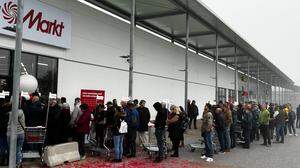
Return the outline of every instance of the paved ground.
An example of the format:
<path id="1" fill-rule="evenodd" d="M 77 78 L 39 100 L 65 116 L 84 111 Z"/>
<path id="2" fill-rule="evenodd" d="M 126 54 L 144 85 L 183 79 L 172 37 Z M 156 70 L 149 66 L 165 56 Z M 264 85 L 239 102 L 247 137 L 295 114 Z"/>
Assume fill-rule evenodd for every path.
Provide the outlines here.
<path id="1" fill-rule="evenodd" d="M 300 168 L 300 159 L 297 158 L 300 152 L 300 137 L 293 137 L 286 136 L 286 144 L 272 144 L 272 147 L 264 147 L 260 145 L 263 142 L 255 142 L 251 145 L 251 149 L 244 149 L 240 147 L 233 149 L 230 153 L 214 155 L 215 162 L 211 163 L 207 163 L 200 159 L 200 151 L 190 152 L 187 147 L 180 149 L 180 158 L 174 159 L 169 157 L 167 160 L 160 164 L 153 164 L 152 159 L 149 159 L 146 153 L 140 151 L 137 158 L 133 159 L 124 159 L 123 163 L 119 164 L 115 164 L 110 162 L 106 162 L 102 157 L 88 157 L 87 160 L 64 165 L 59 167 L 69 168 L 74 167 L 125 167 L 131 167 L 135 168 L 142 167 L 156 167 L 179 168 L 184 167 L 207 168 L 281 168 L 285 167 L 292 168 Z M 200 130 L 195 130 L 193 129 L 188 131 L 185 137 L 186 144 L 190 143 L 197 142 L 200 137 Z M 40 167 L 33 163 L 29 163 L 27 162 L 24 167 Z"/>

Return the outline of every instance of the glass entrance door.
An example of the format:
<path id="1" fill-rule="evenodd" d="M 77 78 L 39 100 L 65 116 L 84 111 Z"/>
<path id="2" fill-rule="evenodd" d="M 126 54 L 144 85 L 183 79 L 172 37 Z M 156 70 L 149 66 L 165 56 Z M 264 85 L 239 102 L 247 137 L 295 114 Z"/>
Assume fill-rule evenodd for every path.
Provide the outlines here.
<path id="1" fill-rule="evenodd" d="M 5 91 L 11 91 L 10 76 L 10 72 L 11 54 L 10 50 L 2 49 L 0 49 L 0 92 Z"/>

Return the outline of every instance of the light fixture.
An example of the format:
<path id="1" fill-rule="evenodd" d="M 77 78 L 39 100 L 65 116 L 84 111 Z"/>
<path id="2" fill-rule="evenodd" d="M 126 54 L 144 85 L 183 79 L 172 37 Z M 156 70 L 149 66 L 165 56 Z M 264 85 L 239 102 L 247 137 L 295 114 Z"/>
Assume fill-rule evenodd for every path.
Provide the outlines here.
<path id="1" fill-rule="evenodd" d="M 47 66 L 48 68 L 48 64 L 44 63 L 40 63 L 39 61 L 38 65 L 43 66 Z"/>

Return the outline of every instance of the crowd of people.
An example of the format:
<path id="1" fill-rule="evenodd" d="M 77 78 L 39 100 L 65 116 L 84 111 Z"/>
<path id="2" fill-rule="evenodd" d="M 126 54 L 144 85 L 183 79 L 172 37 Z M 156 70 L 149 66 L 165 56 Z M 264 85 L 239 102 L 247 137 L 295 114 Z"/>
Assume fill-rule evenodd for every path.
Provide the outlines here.
<path id="1" fill-rule="evenodd" d="M 105 104 L 99 104 L 93 109 L 86 104 L 81 102 L 79 97 L 75 99 L 72 111 L 65 97 L 49 100 L 49 107 L 41 102 L 39 94 L 33 93 L 29 101 L 22 97 L 19 109 L 17 128 L 17 165 L 22 164 L 22 150 L 26 148 L 34 148 L 41 149 L 41 146 L 35 145 L 26 145 L 26 139 L 24 135 L 27 127 L 46 126 L 47 128 L 45 146 L 59 144 L 73 141 L 77 141 L 80 156 L 83 160 L 86 155 L 85 141 L 87 135 L 90 135 L 91 131 L 95 131 L 95 139 L 97 147 L 103 147 L 105 144 L 105 131 L 110 130 L 113 136 L 111 144 L 114 149 L 114 162 L 122 162 L 122 157 L 125 156 L 129 158 L 136 157 L 137 146 L 136 141 L 139 140 L 140 144 L 149 144 L 149 125 L 154 125 L 157 146 L 159 150 L 154 162 L 161 162 L 165 157 L 166 151 L 166 131 L 168 131 L 168 136 L 171 140 L 173 153 L 170 157 L 179 157 L 179 147 L 184 145 L 184 132 L 193 125 L 194 129 L 197 129 L 197 119 L 199 114 L 199 110 L 195 101 L 188 100 L 186 112 L 182 106 L 171 105 L 169 108 L 165 102 L 157 102 L 153 104 L 156 114 L 155 119 L 151 121 L 151 116 L 145 100 L 140 100 L 122 99 L 119 104 L 116 99 L 109 101 Z M 272 143 L 273 138 L 275 142 L 284 143 L 284 138 L 286 134 L 297 136 L 295 126 L 296 119 L 296 127 L 300 128 L 300 105 L 297 109 L 297 113 L 294 112 L 290 104 L 282 106 L 275 104 L 258 104 L 254 102 L 250 102 L 242 104 L 225 103 L 220 102 L 214 106 L 208 103 L 204 107 L 200 129 L 205 145 L 204 154 L 201 158 L 209 162 L 213 162 L 213 155 L 215 148 L 213 141 L 214 135 L 217 135 L 221 153 L 228 152 L 237 145 L 237 138 L 243 139 L 243 148 L 250 148 L 250 144 L 254 141 L 259 141 L 261 134 L 263 138 L 263 145 L 270 147 Z M 10 128 L 11 101 L 9 96 L 4 99 L 0 99 L 0 164 L 3 165 L 7 164 L 8 158 L 8 147 Z M 238 137 L 238 133 L 240 129 L 242 134 Z"/>
<path id="2" fill-rule="evenodd" d="M 202 134 L 205 144 L 205 153 L 201 158 L 209 162 L 213 161 L 213 155 L 214 151 L 213 146 L 213 135 L 217 135 L 220 147 L 220 153 L 230 152 L 231 149 L 236 147 L 237 143 L 237 138 L 239 138 L 244 148 L 249 149 L 252 142 L 260 140 L 260 134 L 263 138 L 262 146 L 271 147 L 272 143 L 284 143 L 285 136 L 289 133 L 289 136 L 297 136 L 295 126 L 295 122 L 299 129 L 300 109 L 300 105 L 295 113 L 292 108 L 291 104 L 280 105 L 271 103 L 259 104 L 255 102 L 249 102 L 242 104 L 236 104 L 219 102 L 217 105 L 206 104 L 204 110 L 202 120 Z"/>

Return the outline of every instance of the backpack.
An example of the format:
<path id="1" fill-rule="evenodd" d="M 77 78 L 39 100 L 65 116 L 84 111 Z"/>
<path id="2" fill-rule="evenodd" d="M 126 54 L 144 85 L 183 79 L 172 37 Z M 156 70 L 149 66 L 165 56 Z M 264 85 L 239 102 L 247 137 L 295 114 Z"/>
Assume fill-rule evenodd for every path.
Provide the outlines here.
<path id="1" fill-rule="evenodd" d="M 181 127 L 184 131 L 185 130 L 188 128 L 190 120 L 189 116 L 188 118 L 187 116 L 184 112 L 181 116 Z"/>
<path id="2" fill-rule="evenodd" d="M 124 120 L 122 121 L 121 122 L 119 130 L 119 133 L 124 134 L 128 132 L 128 125 L 127 124 Z"/>

